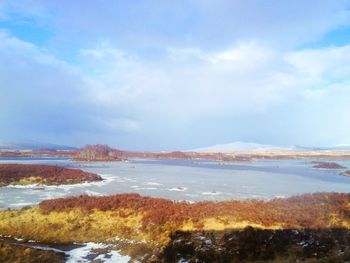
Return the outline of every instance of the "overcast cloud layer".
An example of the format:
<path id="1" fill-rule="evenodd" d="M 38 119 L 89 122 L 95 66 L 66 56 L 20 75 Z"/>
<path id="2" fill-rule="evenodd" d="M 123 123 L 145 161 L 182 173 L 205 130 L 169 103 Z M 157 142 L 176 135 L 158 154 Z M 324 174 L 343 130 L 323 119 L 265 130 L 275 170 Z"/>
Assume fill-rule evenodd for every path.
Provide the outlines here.
<path id="1" fill-rule="evenodd" d="M 227 1 L 33 1 L 1 0 L 0 8 L 0 138 L 18 139 L 23 138 L 79 146 L 88 143 L 108 143 L 118 148 L 138 150 L 166 150 L 195 148 L 213 144 L 237 141 L 251 141 L 268 144 L 323 146 L 350 144 L 350 38 L 344 42 L 345 33 L 333 34 L 339 31 L 346 32 L 350 25 L 349 1 Z"/>

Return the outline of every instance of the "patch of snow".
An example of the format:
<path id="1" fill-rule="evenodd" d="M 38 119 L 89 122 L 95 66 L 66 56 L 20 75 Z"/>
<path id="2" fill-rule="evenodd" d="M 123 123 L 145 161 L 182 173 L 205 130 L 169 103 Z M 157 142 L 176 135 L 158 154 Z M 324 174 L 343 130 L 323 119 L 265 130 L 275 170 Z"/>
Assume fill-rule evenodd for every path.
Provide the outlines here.
<path id="1" fill-rule="evenodd" d="M 282 198 L 280 199 L 284 198 L 288 198 L 284 195 L 276 195 L 275 197 L 278 198 Z"/>
<path id="2" fill-rule="evenodd" d="M 133 189 L 138 190 L 156 190 L 159 188 L 153 187 L 132 187 Z"/>
<path id="3" fill-rule="evenodd" d="M 202 192 L 202 195 L 214 195 L 212 196 L 216 195 L 220 195 L 222 193 L 220 192 L 213 191 L 211 192 Z"/>
<path id="4" fill-rule="evenodd" d="M 42 250 L 48 251 L 52 251 L 58 253 L 66 253 L 65 251 L 58 249 L 50 247 L 40 246 L 32 245 L 34 246 L 29 246 L 32 248 Z"/>
<path id="5" fill-rule="evenodd" d="M 85 246 L 77 248 L 67 252 L 66 253 L 69 257 L 66 263 L 84 263 L 91 262 L 93 257 L 93 260 L 99 260 L 99 262 L 112 263 L 125 263 L 129 262 L 131 258 L 128 256 L 122 256 L 122 255 L 118 253 L 118 251 L 108 249 L 108 246 L 104 244 L 90 242 L 86 244 L 85 245 Z M 107 253 L 103 254 L 99 254 L 99 256 L 96 252 L 92 251 L 97 249 L 106 249 Z"/>
<path id="6" fill-rule="evenodd" d="M 17 202 L 13 204 L 10 204 L 11 207 L 18 207 L 29 206 L 34 205 L 34 203 L 28 202 Z"/>
<path id="7" fill-rule="evenodd" d="M 105 195 L 98 192 L 89 190 L 85 190 L 85 194 L 92 196 L 103 196 Z"/>
<path id="8" fill-rule="evenodd" d="M 208 239 L 204 241 L 205 244 L 209 246 L 212 245 L 212 241 Z"/>
<path id="9" fill-rule="evenodd" d="M 70 184 L 50 185 L 35 184 L 21 185 L 8 185 L 4 187 L 8 188 L 29 189 L 38 188 L 40 188 L 35 190 L 46 190 L 65 189 L 63 190 L 68 191 L 74 188 L 83 188 L 91 186 L 96 186 L 100 187 L 110 183 L 110 182 L 115 180 L 116 179 L 112 176 L 108 175 L 99 175 L 101 176 L 103 180 L 101 181 L 88 182 L 84 182 L 76 184 Z"/>
<path id="10" fill-rule="evenodd" d="M 184 191 L 188 189 L 184 187 L 176 187 L 174 188 L 170 188 L 167 190 L 172 191 Z"/>
<path id="11" fill-rule="evenodd" d="M 34 188 L 43 187 L 43 185 L 35 184 L 19 185 L 14 184 L 14 185 L 11 184 L 4 187 L 9 188 L 24 189 L 29 189 Z"/>

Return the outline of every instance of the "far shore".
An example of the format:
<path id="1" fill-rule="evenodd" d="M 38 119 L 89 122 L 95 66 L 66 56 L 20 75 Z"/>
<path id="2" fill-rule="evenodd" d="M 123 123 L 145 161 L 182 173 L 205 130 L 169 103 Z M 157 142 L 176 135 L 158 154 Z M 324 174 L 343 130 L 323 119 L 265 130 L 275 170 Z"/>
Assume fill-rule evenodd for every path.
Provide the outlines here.
<path id="1" fill-rule="evenodd" d="M 226 152 L 193 152 L 185 151 L 151 152 L 136 152 L 114 149 L 106 145 L 87 145 L 86 147 L 76 150 L 0 150 L 0 158 L 33 157 L 64 157 L 83 162 L 89 161 L 94 162 L 102 162 L 125 161 L 132 158 L 155 159 L 168 159 L 191 160 L 210 160 L 220 162 L 247 162 L 262 159 L 286 160 L 289 159 L 308 159 L 333 161 L 340 160 L 350 160 L 350 150 L 258 150 L 248 151 Z"/>

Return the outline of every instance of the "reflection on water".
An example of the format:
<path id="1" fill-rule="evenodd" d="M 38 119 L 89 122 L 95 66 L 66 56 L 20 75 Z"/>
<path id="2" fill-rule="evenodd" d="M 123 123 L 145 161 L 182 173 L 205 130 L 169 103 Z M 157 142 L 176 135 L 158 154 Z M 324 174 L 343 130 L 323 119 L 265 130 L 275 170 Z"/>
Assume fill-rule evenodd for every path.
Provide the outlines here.
<path id="1" fill-rule="evenodd" d="M 216 200 L 283 197 L 302 193 L 326 191 L 350 192 L 350 177 L 339 176 L 339 170 L 323 170 L 313 169 L 310 160 L 261 160 L 253 162 L 222 164 L 210 161 L 164 160 L 152 160 L 134 159 L 127 162 L 112 162 L 94 163 L 76 162 L 63 158 L 1 158 L 0 163 L 31 163 L 55 165 L 78 168 L 99 174 L 105 179 L 103 182 L 85 183 L 77 185 L 51 186 L 39 187 L 35 186 L 27 187 L 6 187 L 0 188 L 0 209 L 20 207 L 35 204 L 46 199 L 82 194 L 97 195 L 102 195 L 131 192 L 135 192 L 148 196 L 168 198 L 178 200 L 198 201 L 203 200 Z M 342 161 L 340 164 L 350 167 L 350 162 Z"/>

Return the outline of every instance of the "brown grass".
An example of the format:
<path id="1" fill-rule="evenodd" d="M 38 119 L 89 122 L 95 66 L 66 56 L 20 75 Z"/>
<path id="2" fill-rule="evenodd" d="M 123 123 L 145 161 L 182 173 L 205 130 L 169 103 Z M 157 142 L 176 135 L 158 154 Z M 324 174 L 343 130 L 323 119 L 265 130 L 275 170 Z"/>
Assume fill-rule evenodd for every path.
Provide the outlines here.
<path id="1" fill-rule="evenodd" d="M 10 244 L 0 241 L 0 262 L 5 263 L 20 263 L 24 262 L 29 263 L 61 263 L 65 262 L 63 253 L 62 255 L 49 251 L 44 251 L 13 244 Z"/>
<path id="2" fill-rule="evenodd" d="M 72 169 L 56 166 L 41 165 L 27 164 L 0 164 L 0 186 L 4 186 L 12 184 L 30 184 L 32 183 L 49 185 L 68 184 L 72 184 L 79 183 L 87 181 L 98 181 L 103 179 L 98 175 L 80 170 L 81 169 Z"/>
<path id="3" fill-rule="evenodd" d="M 100 242 L 109 241 L 115 237 L 129 239 L 141 242 L 145 241 L 152 247 L 164 247 L 169 241 L 169 236 L 177 230 L 196 231 L 206 231 L 232 229 L 241 229 L 248 226 L 263 229 L 281 229 L 350 228 L 350 194 L 336 193 L 317 193 L 292 197 L 284 199 L 274 199 L 269 201 L 257 200 L 210 202 L 200 202 L 192 204 L 185 202 L 176 202 L 159 198 L 144 197 L 137 194 L 122 194 L 102 197 L 82 196 L 63 198 L 43 201 L 36 207 L 28 209 L 5 211 L 0 211 L 0 234 L 7 235 L 48 242 Z"/>
<path id="4" fill-rule="evenodd" d="M 142 220 L 142 227 L 147 228 L 153 225 L 157 225 L 172 224 L 178 227 L 186 222 L 190 221 L 196 224 L 202 223 L 204 219 L 214 218 L 225 223 L 225 218 L 232 218 L 236 222 L 248 221 L 268 227 L 278 224 L 284 227 L 309 228 L 322 228 L 336 225 L 339 226 L 346 222 L 350 222 L 350 194 L 340 193 L 316 193 L 292 197 L 285 199 L 275 199 L 268 201 L 259 200 L 231 201 L 212 202 L 206 201 L 192 204 L 185 202 L 176 202 L 165 199 L 158 198 L 144 197 L 137 194 L 123 194 L 100 197 L 93 197 L 85 195 L 44 201 L 39 204 L 40 209 L 44 212 L 61 211 L 66 211 L 75 208 L 80 208 L 87 211 L 95 210 L 106 211 L 117 209 L 130 209 L 136 213 L 146 213 Z"/>

